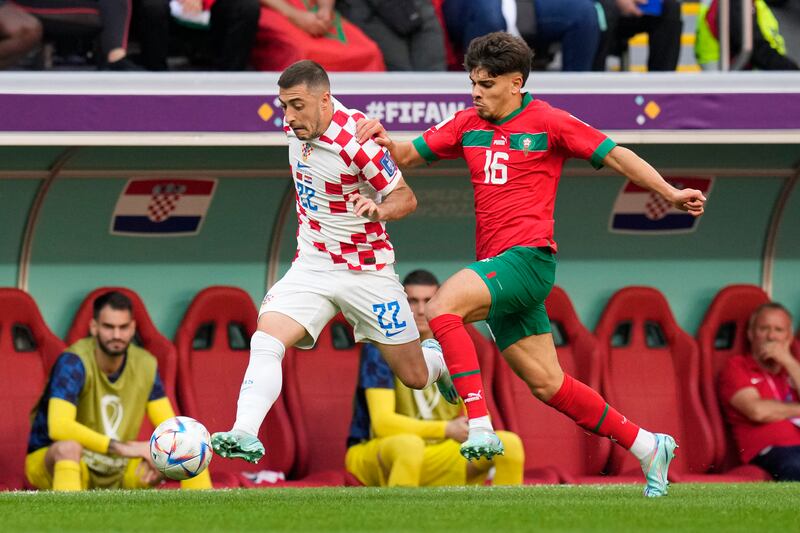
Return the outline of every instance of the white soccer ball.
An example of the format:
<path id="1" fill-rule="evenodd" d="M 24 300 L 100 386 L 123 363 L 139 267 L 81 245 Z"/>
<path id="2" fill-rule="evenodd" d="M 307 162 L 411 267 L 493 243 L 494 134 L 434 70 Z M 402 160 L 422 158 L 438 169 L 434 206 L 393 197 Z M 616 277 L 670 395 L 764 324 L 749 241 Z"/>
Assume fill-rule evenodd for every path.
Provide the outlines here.
<path id="1" fill-rule="evenodd" d="M 209 432 L 201 423 L 192 418 L 184 416 L 177 416 L 162 422 L 154 431 L 150 440 L 150 453 L 156 467 L 167 477 L 174 480 L 185 480 L 196 476 L 207 468 L 212 458 L 212 451 Z"/>

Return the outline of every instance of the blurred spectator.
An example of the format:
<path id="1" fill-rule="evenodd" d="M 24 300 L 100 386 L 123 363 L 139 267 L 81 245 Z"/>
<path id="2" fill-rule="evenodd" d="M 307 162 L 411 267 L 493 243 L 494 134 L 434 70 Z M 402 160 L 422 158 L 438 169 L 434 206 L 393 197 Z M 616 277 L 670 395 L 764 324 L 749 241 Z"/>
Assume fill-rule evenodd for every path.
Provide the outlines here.
<path id="1" fill-rule="evenodd" d="M 255 45 L 251 57 L 254 67 L 259 70 L 281 71 L 298 61 L 306 59 L 315 61 L 329 71 L 386 71 L 383 56 L 378 45 L 353 23 L 343 17 L 340 12 L 333 9 L 334 0 L 261 0 L 264 7 L 261 11 Z"/>
<path id="2" fill-rule="evenodd" d="M 188 37 L 198 41 L 206 41 L 210 48 L 214 70 L 231 71 L 238 71 L 247 69 L 250 52 L 254 42 L 259 19 L 260 7 L 260 0 L 136 0 L 137 23 L 136 31 L 141 47 L 143 65 L 149 70 L 162 71 L 167 70 L 167 58 L 170 46 L 170 28 L 174 18 L 171 13 L 171 4 L 177 4 L 173 9 L 178 9 L 185 26 L 189 26 Z M 207 18 L 208 24 L 203 24 Z"/>
<path id="3" fill-rule="evenodd" d="M 598 0 L 603 9 L 607 29 L 603 31 L 594 64 L 594 70 L 601 71 L 605 70 L 607 56 L 627 52 L 627 41 L 637 33 L 648 33 L 649 50 L 647 67 L 649 71 L 675 71 L 679 61 L 683 23 L 681 16 L 680 0 Z"/>
<path id="4" fill-rule="evenodd" d="M 505 455 L 497 456 L 491 461 L 484 458 L 470 463 L 459 453 L 460 443 L 467 439 L 468 429 L 463 404 L 453 405 L 444 401 L 435 385 L 423 390 L 411 390 L 396 378 L 376 347 L 366 343 L 362 349 L 354 409 L 345 461 L 347 470 L 367 486 L 428 486 L 482 484 L 491 468 L 495 468 L 494 485 L 519 485 L 523 479 L 524 449 L 518 435 L 508 432 L 497 432 L 505 445 Z M 431 272 L 418 270 L 407 275 L 403 283 L 422 341 L 427 342 L 434 337 L 425 315 L 425 308 L 438 287 L 438 281 Z"/>
<path id="5" fill-rule="evenodd" d="M 332 27 L 334 16 L 334 10 L 335 0 L 312 0 L 307 4 L 310 6 L 315 6 L 317 10 L 309 9 L 299 9 L 286 0 L 261 0 L 262 4 L 273 9 L 283 15 L 293 24 L 303 30 L 310 35 L 317 37 L 325 35 Z"/>
<path id="6" fill-rule="evenodd" d="M 748 66 L 759 70 L 798 70 L 798 63 L 786 55 L 785 41 L 779 30 L 778 22 L 773 13 L 763 0 L 754 0 L 753 21 L 753 47 Z M 697 33 L 695 44 L 695 53 L 698 62 L 703 70 L 718 70 L 720 57 L 719 30 L 719 0 L 713 0 L 710 4 L 702 7 L 698 17 Z M 741 0 L 730 0 L 730 41 L 731 59 L 735 58 L 742 50 L 742 7 Z"/>
<path id="7" fill-rule="evenodd" d="M 752 353 L 730 357 L 719 376 L 718 389 L 725 416 L 731 427 L 743 463 L 751 463 L 763 468 L 779 481 L 800 481 L 800 400 L 797 387 L 800 382 L 800 361 L 794 358 L 790 350 L 792 339 L 792 317 L 786 308 L 776 303 L 766 303 L 756 309 L 750 317 L 747 333 Z"/>
<path id="8" fill-rule="evenodd" d="M 35 18 L 4 0 L 0 0 L 0 69 L 5 68 L 14 64 L 39 43 L 42 33 L 41 25 Z"/>
<path id="9" fill-rule="evenodd" d="M 378 45 L 381 50 L 388 71 L 443 71 L 446 66 L 443 31 L 430 0 L 339 0 L 336 5 L 338 10 Z"/>
<path id="10" fill-rule="evenodd" d="M 152 462 L 148 441 L 135 441 L 145 412 L 155 427 L 175 415 L 160 378 L 155 357 L 147 351 L 132 344 L 136 329 L 130 298 L 118 292 L 110 291 L 99 296 L 93 303 L 93 317 L 89 323 L 90 336 L 80 340 L 66 349 L 55 362 L 44 390 L 32 413 L 32 425 L 25 465 L 26 478 L 33 487 L 58 491 L 75 491 L 93 488 L 147 488 L 158 484 L 164 478 Z M 212 488 L 208 470 L 195 477 L 181 482 L 182 488 Z"/>
<path id="11" fill-rule="evenodd" d="M 101 55 L 99 68 L 105 70 L 123 71 L 128 70 L 142 70 L 127 58 L 128 34 L 131 12 L 129 0 L 15 0 L 15 4 L 39 19 L 43 27 L 45 38 L 56 38 L 78 36 L 99 33 L 99 40 Z"/>
<path id="12" fill-rule="evenodd" d="M 522 36 L 537 53 L 546 52 L 552 44 L 561 42 L 562 71 L 587 71 L 591 70 L 600 37 L 600 29 L 597 11 L 592 0 L 523 0 L 533 3 L 536 23 L 534 37 L 526 36 L 524 32 Z M 520 28 L 524 27 L 524 21 L 520 19 L 523 13 L 519 12 L 517 24 Z"/>
<path id="13" fill-rule="evenodd" d="M 443 0 L 442 5 L 442 12 L 447 32 L 451 41 L 455 47 L 459 58 L 463 60 L 463 54 L 467 49 L 470 42 L 475 38 L 494 32 L 507 30 L 507 23 L 503 14 L 501 0 Z"/>
<path id="14" fill-rule="evenodd" d="M 500 0 L 443 0 L 442 9 L 448 34 L 462 55 L 472 39 L 496 31 L 508 31 L 513 34 L 522 36 L 537 53 L 538 62 L 546 66 L 552 59 L 550 49 L 553 44 L 560 43 L 562 55 L 562 71 L 586 71 L 591 69 L 600 36 L 600 31 L 597 12 L 593 0 L 521 0 L 513 2 L 510 10 L 508 3 Z"/>

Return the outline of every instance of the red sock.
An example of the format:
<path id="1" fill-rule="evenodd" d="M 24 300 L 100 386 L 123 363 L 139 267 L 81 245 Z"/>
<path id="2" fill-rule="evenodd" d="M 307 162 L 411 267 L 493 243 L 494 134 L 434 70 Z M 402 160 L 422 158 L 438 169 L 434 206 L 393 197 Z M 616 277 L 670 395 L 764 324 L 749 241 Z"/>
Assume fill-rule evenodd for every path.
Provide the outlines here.
<path id="1" fill-rule="evenodd" d="M 457 391 L 464 402 L 470 419 L 489 415 L 484 398 L 483 387 L 476 350 L 460 316 L 452 314 L 445 314 L 430 320 L 430 326 L 436 338 L 441 344 L 445 360 Z"/>
<path id="2" fill-rule="evenodd" d="M 605 401 L 597 392 L 565 373 L 563 383 L 558 391 L 547 403 L 552 407 L 571 418 L 581 427 L 591 432 L 610 439 L 618 443 L 626 449 L 630 449 L 639 431 L 639 427 L 608 405 Z"/>

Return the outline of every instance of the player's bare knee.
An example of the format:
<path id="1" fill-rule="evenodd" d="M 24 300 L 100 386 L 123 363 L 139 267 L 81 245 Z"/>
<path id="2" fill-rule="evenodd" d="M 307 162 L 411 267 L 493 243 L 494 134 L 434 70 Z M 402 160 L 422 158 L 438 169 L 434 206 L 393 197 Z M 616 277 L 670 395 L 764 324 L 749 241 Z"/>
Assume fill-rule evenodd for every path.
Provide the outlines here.
<path id="1" fill-rule="evenodd" d="M 530 378 L 526 379 L 529 388 L 534 396 L 538 399 L 545 402 L 549 401 L 558 391 L 561 385 L 561 381 L 555 376 L 538 376 L 533 379 Z"/>
<path id="2" fill-rule="evenodd" d="M 396 372 L 397 376 L 403 384 L 410 388 L 419 390 L 424 389 L 427 383 L 428 374 L 427 367 L 423 364 L 421 365 L 408 365 Z"/>
<path id="3" fill-rule="evenodd" d="M 451 314 L 453 311 L 441 299 L 434 295 L 432 299 L 426 304 L 425 309 L 425 314 L 428 321 L 445 314 Z"/>
<path id="4" fill-rule="evenodd" d="M 79 461 L 82 453 L 82 446 L 77 441 L 67 440 L 54 442 L 51 446 L 51 451 L 54 461 L 66 460 Z"/>

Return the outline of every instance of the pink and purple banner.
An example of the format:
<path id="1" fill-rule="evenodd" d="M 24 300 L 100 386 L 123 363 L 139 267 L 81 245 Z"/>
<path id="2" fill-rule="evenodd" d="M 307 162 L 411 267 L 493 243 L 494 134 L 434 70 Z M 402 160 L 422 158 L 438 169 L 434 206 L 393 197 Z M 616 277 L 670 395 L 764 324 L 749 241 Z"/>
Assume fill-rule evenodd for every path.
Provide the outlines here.
<path id="1" fill-rule="evenodd" d="M 0 94 L 0 132 L 157 132 L 240 133 L 281 132 L 282 113 L 275 95 L 179 95 Z M 697 93 L 663 94 L 657 93 L 533 94 L 555 106 L 566 110 L 595 127 L 604 130 L 800 130 L 800 92 L 780 93 Z M 457 110 L 472 105 L 469 94 L 438 93 L 400 94 L 342 94 L 336 96 L 348 107 L 363 110 L 367 115 L 381 119 L 390 131 L 419 132 L 439 122 Z"/>

